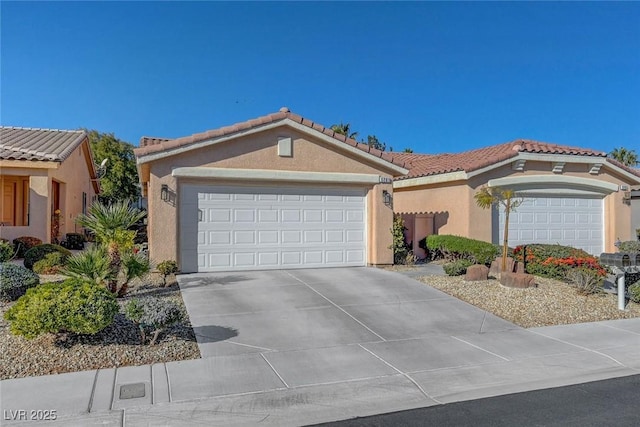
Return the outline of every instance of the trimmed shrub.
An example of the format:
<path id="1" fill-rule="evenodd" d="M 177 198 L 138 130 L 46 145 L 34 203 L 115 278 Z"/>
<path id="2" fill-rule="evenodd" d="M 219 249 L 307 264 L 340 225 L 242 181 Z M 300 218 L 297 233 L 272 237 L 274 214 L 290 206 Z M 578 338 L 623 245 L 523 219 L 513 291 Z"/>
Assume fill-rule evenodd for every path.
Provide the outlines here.
<path id="1" fill-rule="evenodd" d="M 640 303 L 640 281 L 638 281 L 628 287 L 628 293 L 631 300 L 632 301 L 636 303 Z"/>
<path id="2" fill-rule="evenodd" d="M 4 262 L 9 261 L 12 257 L 14 253 L 13 245 L 9 243 L 4 241 L 0 241 L 0 262 Z"/>
<path id="3" fill-rule="evenodd" d="M 595 270 L 584 266 L 572 268 L 566 271 L 565 280 L 574 286 L 579 294 L 584 295 L 589 295 L 598 293 L 603 291 L 604 276 L 600 274 Z"/>
<path id="4" fill-rule="evenodd" d="M 0 263 L 0 299 L 7 301 L 12 301 L 17 299 L 26 293 L 27 289 L 38 285 L 40 281 L 39 276 L 30 270 L 22 266 L 11 263 Z"/>
<path id="5" fill-rule="evenodd" d="M 593 270 L 603 277 L 607 274 L 606 268 L 600 264 L 597 258 L 583 250 L 567 246 L 559 245 L 537 244 L 517 246 L 514 250 L 514 257 L 516 261 L 524 262 L 526 272 L 535 275 L 562 280 L 566 279 L 567 272 L 572 269 L 578 267 L 584 267 Z"/>
<path id="6" fill-rule="evenodd" d="M 33 271 L 38 274 L 58 274 L 65 264 L 68 257 L 64 254 L 60 252 L 52 252 L 45 255 L 44 259 L 37 261 L 33 266 Z"/>
<path id="7" fill-rule="evenodd" d="M 23 336 L 28 339 L 34 338 L 44 333 L 53 333 L 70 332 L 80 334 L 96 334 L 111 324 L 119 308 L 114 296 L 105 288 L 88 282 L 75 279 L 69 279 L 61 283 L 47 283 L 30 290 L 11 307 L 5 314 L 5 319 L 10 322 L 10 329 L 12 333 Z"/>
<path id="8" fill-rule="evenodd" d="M 83 279 L 89 281 L 98 285 L 105 286 L 112 275 L 112 271 L 110 267 L 110 262 L 105 249 L 102 246 L 94 245 L 86 250 L 68 258 L 64 267 L 61 271 L 62 274 L 79 279 Z"/>
<path id="9" fill-rule="evenodd" d="M 444 258 L 448 260 L 452 260 L 465 259 L 471 261 L 471 264 L 483 264 L 488 265 L 497 257 L 500 252 L 500 247 L 496 245 L 482 241 L 451 235 L 431 235 L 426 238 L 426 246 L 434 258 Z"/>
<path id="10" fill-rule="evenodd" d="M 177 262 L 173 260 L 167 260 L 160 262 L 157 266 L 158 270 L 162 276 L 163 280 L 163 286 L 166 286 L 166 280 L 169 275 L 177 273 L 179 271 L 178 269 Z"/>
<path id="11" fill-rule="evenodd" d="M 146 341 L 147 329 L 152 329 L 153 336 L 150 342 L 151 346 L 155 344 L 160 333 L 166 328 L 183 320 L 184 314 L 180 307 L 172 301 L 155 297 L 148 297 L 132 299 L 126 304 L 124 309 L 125 317 L 138 325 L 140 331 L 142 344 Z"/>
<path id="12" fill-rule="evenodd" d="M 35 237 L 27 236 L 23 236 L 17 238 L 13 240 L 14 249 L 16 253 L 16 258 L 23 258 L 26 252 L 32 248 L 39 245 L 43 243 L 41 239 Z"/>
<path id="13" fill-rule="evenodd" d="M 620 252 L 632 252 L 630 253 L 640 252 L 640 241 L 625 241 L 620 244 L 618 248 Z"/>
<path id="14" fill-rule="evenodd" d="M 33 269 L 33 265 L 37 262 L 45 258 L 46 255 L 53 252 L 58 252 L 62 254 L 67 257 L 70 257 L 72 254 L 69 250 L 64 248 L 61 246 L 53 244 L 42 244 L 29 249 L 24 255 L 24 265 L 26 268 Z"/>
<path id="15" fill-rule="evenodd" d="M 458 276 L 466 274 L 467 268 L 475 263 L 466 259 L 460 259 L 443 265 L 443 268 L 446 274 L 450 276 Z"/>
<path id="16" fill-rule="evenodd" d="M 79 233 L 67 233 L 64 241 L 62 246 L 68 249 L 79 250 L 84 249 L 86 239 L 84 235 Z"/>

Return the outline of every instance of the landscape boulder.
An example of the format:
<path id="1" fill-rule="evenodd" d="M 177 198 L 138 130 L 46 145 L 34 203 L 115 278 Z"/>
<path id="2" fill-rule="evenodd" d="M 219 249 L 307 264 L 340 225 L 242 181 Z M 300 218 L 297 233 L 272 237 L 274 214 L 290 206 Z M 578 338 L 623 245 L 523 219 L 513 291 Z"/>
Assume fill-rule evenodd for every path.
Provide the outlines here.
<path id="1" fill-rule="evenodd" d="M 464 278 L 465 281 L 477 281 L 488 280 L 489 268 L 484 265 L 479 264 L 473 265 L 468 267 Z"/>
<path id="2" fill-rule="evenodd" d="M 520 262 L 515 261 L 512 257 L 508 257 L 507 260 L 506 270 L 504 271 L 510 272 L 521 273 L 525 273 L 524 264 Z M 502 262 L 502 257 L 497 257 L 491 264 L 491 266 L 489 270 L 489 274 L 493 277 L 498 277 L 501 272 Z"/>
<path id="3" fill-rule="evenodd" d="M 535 282 L 535 276 L 530 274 L 522 273 L 502 272 L 500 276 L 500 282 L 503 286 L 515 288 L 524 288 L 533 287 L 537 286 Z"/>

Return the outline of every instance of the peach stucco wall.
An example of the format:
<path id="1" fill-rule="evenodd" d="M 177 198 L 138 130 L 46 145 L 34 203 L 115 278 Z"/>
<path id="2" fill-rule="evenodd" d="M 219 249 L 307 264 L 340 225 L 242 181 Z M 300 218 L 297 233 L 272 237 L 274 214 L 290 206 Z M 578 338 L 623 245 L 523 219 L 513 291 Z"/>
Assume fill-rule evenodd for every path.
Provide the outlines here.
<path id="1" fill-rule="evenodd" d="M 557 177 L 561 181 L 563 176 L 568 176 L 594 179 L 618 185 L 630 185 L 629 178 L 624 176 L 615 174 L 611 169 L 602 167 L 598 175 L 589 174 L 587 164 L 566 164 L 563 174 L 554 174 L 550 169 L 550 162 L 541 162 L 528 161 L 524 172 L 513 171 L 509 164 L 463 181 L 406 188 L 396 188 L 394 195 L 396 212 L 405 213 L 433 213 L 435 217 L 434 233 L 439 234 L 454 234 L 490 242 L 497 233 L 492 227 L 492 213 L 490 209 L 481 209 L 475 204 L 474 195 L 478 189 L 492 179 L 515 176 L 548 175 Z M 623 202 L 623 196 L 620 190 L 604 197 L 605 251 L 615 251 L 615 239 L 627 240 L 636 239 L 631 233 L 631 207 Z"/>
<path id="2" fill-rule="evenodd" d="M 80 228 L 76 224 L 76 219 L 82 212 L 82 192 L 87 193 L 87 208 L 90 204 L 95 193 L 88 168 L 89 155 L 87 141 L 78 146 L 62 163 L 50 162 L 4 162 L 1 169 L 1 175 L 24 176 L 29 176 L 29 226 L 0 227 L 0 237 L 11 240 L 21 236 L 31 236 L 40 238 L 44 242 L 51 242 L 51 227 L 52 201 L 50 197 L 53 179 L 60 183 L 60 208 L 64 218 L 60 231 L 61 239 L 67 232 L 79 232 Z M 32 165 L 35 167 L 23 167 Z"/>
<path id="3" fill-rule="evenodd" d="M 331 146 L 325 142 L 291 128 L 283 127 L 233 139 L 229 141 L 192 150 L 143 164 L 143 170 L 149 170 L 147 188 L 149 248 L 151 258 L 157 261 L 167 259 L 179 260 L 178 215 L 180 199 L 180 187 L 181 183 L 236 184 L 239 182 L 214 180 L 179 180 L 171 176 L 172 169 L 179 167 L 204 167 L 318 172 L 375 174 L 390 179 L 392 171 L 336 147 Z M 392 264 L 393 258 L 390 248 L 393 211 L 382 202 L 382 189 L 392 190 L 391 183 L 364 186 L 367 190 L 366 202 L 368 215 L 367 246 L 367 263 L 372 264 Z M 278 156 L 278 137 L 288 137 L 292 138 L 293 152 L 291 157 Z M 169 203 L 160 200 L 160 189 L 163 184 L 167 184 L 173 196 Z M 250 182 L 251 185 L 278 186 L 273 182 Z M 309 183 L 297 185 L 323 186 Z"/>

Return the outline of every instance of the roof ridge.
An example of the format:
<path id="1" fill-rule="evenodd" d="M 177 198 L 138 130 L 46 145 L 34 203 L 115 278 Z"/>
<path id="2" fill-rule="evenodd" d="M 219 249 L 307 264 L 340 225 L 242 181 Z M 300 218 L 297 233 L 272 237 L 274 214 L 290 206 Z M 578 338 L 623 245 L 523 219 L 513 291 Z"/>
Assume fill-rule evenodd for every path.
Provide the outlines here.
<path id="1" fill-rule="evenodd" d="M 5 129 L 27 130 L 44 131 L 58 132 L 75 133 L 84 133 L 87 131 L 81 130 L 68 130 L 62 129 L 42 128 L 26 127 L 14 126 L 10 126 L 0 125 L 0 128 Z"/>

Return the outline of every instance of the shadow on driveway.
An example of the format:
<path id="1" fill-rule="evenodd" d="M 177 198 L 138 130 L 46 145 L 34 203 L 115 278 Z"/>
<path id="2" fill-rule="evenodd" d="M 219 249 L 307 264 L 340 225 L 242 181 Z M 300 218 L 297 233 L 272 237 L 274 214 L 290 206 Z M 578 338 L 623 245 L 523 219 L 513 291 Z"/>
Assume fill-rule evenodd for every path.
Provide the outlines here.
<path id="1" fill-rule="evenodd" d="M 227 340 L 238 336 L 238 332 L 236 329 L 222 326 L 210 325 L 205 326 L 197 326 L 192 328 L 196 336 L 199 343 L 212 343 Z"/>
<path id="2" fill-rule="evenodd" d="M 251 279 L 249 277 L 241 275 L 235 275 L 231 275 L 223 276 L 222 277 L 218 276 L 196 275 L 185 275 L 181 277 L 179 281 L 181 290 L 191 289 L 199 287 L 215 285 L 227 285 L 247 281 Z"/>

